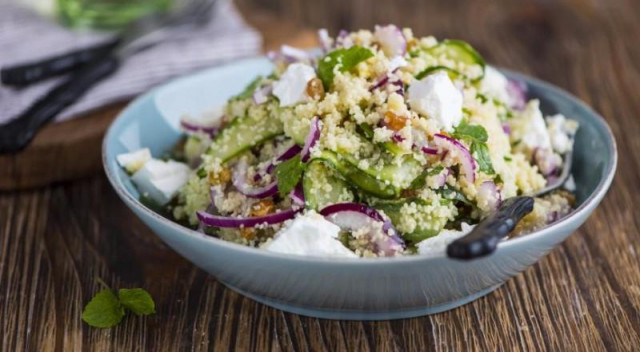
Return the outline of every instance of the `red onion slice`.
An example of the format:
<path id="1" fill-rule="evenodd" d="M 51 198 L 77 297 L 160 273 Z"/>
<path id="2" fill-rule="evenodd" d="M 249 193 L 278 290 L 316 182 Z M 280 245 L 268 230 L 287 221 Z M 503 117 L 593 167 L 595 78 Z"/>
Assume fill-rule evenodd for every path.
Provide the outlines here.
<path id="1" fill-rule="evenodd" d="M 413 148 L 417 148 L 426 154 L 433 155 L 438 155 L 438 150 L 429 146 L 429 141 L 426 135 L 423 131 L 413 128 L 411 132 L 413 140 Z"/>
<path id="2" fill-rule="evenodd" d="M 467 181 L 471 183 L 475 182 L 475 172 L 477 167 L 476 163 L 468 149 L 458 141 L 450 137 L 440 134 L 434 134 L 434 144 L 447 153 L 443 155 L 443 158 L 450 157 L 456 158 Z"/>
<path id="3" fill-rule="evenodd" d="M 264 224 L 271 225 L 278 224 L 295 217 L 296 213 L 300 212 L 303 209 L 288 209 L 282 211 L 259 217 L 229 217 L 209 214 L 203 211 L 197 211 L 197 216 L 201 223 L 207 226 L 226 228 L 246 228 L 253 227 Z"/>
<path id="4" fill-rule="evenodd" d="M 210 136 L 210 137 L 214 137 L 218 133 L 219 129 L 219 127 L 215 126 L 206 126 L 200 125 L 182 120 L 180 122 L 181 127 L 185 130 L 189 132 L 202 132 Z"/>
<path id="5" fill-rule="evenodd" d="M 407 41 L 402 32 L 397 26 L 393 25 L 388 25 L 384 26 L 375 26 L 374 38 L 380 45 L 387 56 L 391 57 L 399 55 L 403 56 L 406 52 L 407 45 Z"/>
<path id="6" fill-rule="evenodd" d="M 294 144 L 286 150 L 275 159 L 280 162 L 285 161 L 290 159 L 299 153 L 302 149 L 301 147 L 296 144 Z"/>
<path id="7" fill-rule="evenodd" d="M 297 184 L 290 194 L 290 197 L 294 205 L 301 207 L 305 205 L 305 199 L 303 190 L 301 184 Z"/>
<path id="8" fill-rule="evenodd" d="M 245 160 L 242 160 L 235 164 L 232 177 L 233 178 L 232 182 L 236 189 L 242 194 L 248 197 L 253 198 L 264 198 L 269 197 L 274 195 L 278 192 L 277 183 L 278 182 L 274 181 L 265 186 L 259 187 L 253 187 L 249 185 L 246 178 L 247 172 L 247 165 Z"/>
<path id="9" fill-rule="evenodd" d="M 286 45 L 281 45 L 281 53 L 285 59 L 289 62 L 305 61 L 311 58 L 308 52 L 304 50 Z"/>
<path id="10" fill-rule="evenodd" d="M 405 140 L 405 137 L 404 137 L 396 132 L 390 137 L 396 142 L 401 143 Z"/>
<path id="11" fill-rule="evenodd" d="M 362 204 L 356 203 L 349 202 L 330 205 L 322 209 L 319 213 L 327 218 L 327 220 L 335 224 L 344 230 L 353 232 L 365 227 L 370 227 L 373 222 L 381 222 L 383 231 L 385 236 L 380 237 L 373 233 L 370 236 L 372 243 L 377 251 L 387 256 L 391 256 L 404 250 L 405 244 L 401 237 L 400 237 L 390 221 L 384 219 L 379 212 Z"/>
<path id="12" fill-rule="evenodd" d="M 433 155 L 437 155 L 439 150 L 425 146 L 424 146 L 422 147 L 421 148 L 422 152 L 426 154 Z"/>
<path id="13" fill-rule="evenodd" d="M 320 137 L 321 131 L 320 120 L 318 116 L 314 116 L 311 121 L 310 125 L 310 129 L 301 152 L 301 162 L 306 162 L 310 159 L 311 150 L 316 144 Z"/>
<path id="14" fill-rule="evenodd" d="M 478 188 L 476 199 L 486 199 L 490 210 L 496 210 L 500 205 L 502 200 L 501 197 L 501 193 L 494 182 L 490 181 L 484 181 Z"/>
<path id="15" fill-rule="evenodd" d="M 507 124 L 503 124 L 502 127 L 504 133 L 508 135 L 511 135 L 511 131 L 512 133 L 510 126 Z"/>
<path id="16" fill-rule="evenodd" d="M 372 92 L 376 89 L 380 88 L 384 86 L 388 83 L 389 79 L 389 76 L 385 74 L 381 79 L 376 82 L 373 86 L 369 88 L 369 91 Z"/>
<path id="17" fill-rule="evenodd" d="M 400 95 L 403 96 L 404 96 L 404 83 L 399 79 L 397 80 L 390 83 L 390 84 L 395 86 L 398 87 L 395 92 Z"/>

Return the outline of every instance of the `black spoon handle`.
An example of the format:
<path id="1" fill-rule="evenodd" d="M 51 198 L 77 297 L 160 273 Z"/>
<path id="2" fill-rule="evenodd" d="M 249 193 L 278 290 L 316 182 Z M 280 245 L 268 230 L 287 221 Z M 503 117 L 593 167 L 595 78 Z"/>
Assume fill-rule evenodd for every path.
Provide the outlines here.
<path id="1" fill-rule="evenodd" d="M 488 255 L 494 252 L 498 243 L 514 229 L 517 224 L 522 218 L 533 210 L 534 200 L 532 197 L 521 196 L 510 198 L 504 201 L 497 211 L 490 215 L 476 226 L 472 231 L 463 237 L 456 240 L 449 244 L 447 248 L 447 255 L 452 258 L 468 260 Z"/>
<path id="2" fill-rule="evenodd" d="M 10 86 L 23 87 L 39 81 L 73 71 L 99 57 L 109 54 L 115 48 L 119 41 L 117 38 L 91 47 L 81 49 L 56 56 L 40 61 L 4 68 L 0 72 L 0 78 L 3 84 Z"/>
<path id="3" fill-rule="evenodd" d="M 26 147 L 41 127 L 62 111 L 81 97 L 95 84 L 116 71 L 119 65 L 118 59 L 110 55 L 87 64 L 81 69 L 72 75 L 65 81 L 55 87 L 19 116 L 8 123 L 0 126 L 0 153 L 10 153 L 19 151 Z"/>

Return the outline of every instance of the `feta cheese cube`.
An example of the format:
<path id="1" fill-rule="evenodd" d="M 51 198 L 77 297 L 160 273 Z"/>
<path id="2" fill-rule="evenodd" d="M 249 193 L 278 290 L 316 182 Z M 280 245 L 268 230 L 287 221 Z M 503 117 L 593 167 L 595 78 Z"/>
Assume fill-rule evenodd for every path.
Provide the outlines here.
<path id="1" fill-rule="evenodd" d="M 309 214 L 297 217 L 275 235 L 274 239 L 263 246 L 268 251 L 298 255 L 320 257 L 337 257 L 358 258 L 356 254 L 344 246 L 338 239 L 340 228 L 316 213 L 307 213 Z"/>
<path id="2" fill-rule="evenodd" d="M 116 156 L 117 163 L 131 174 L 137 172 L 145 163 L 151 159 L 151 154 L 149 148 L 145 148 L 133 152 L 120 154 Z"/>
<path id="3" fill-rule="evenodd" d="M 306 91 L 307 85 L 310 80 L 316 77 L 315 70 L 309 65 L 301 63 L 296 63 L 289 65 L 278 81 L 273 84 L 273 94 L 280 100 L 280 106 L 291 106 L 301 102 L 309 101 L 310 99 Z"/>
<path id="4" fill-rule="evenodd" d="M 511 105 L 511 100 L 507 90 L 508 82 L 507 78 L 498 70 L 490 66 L 486 66 L 485 75 L 481 83 L 480 88 L 480 92 L 491 98 L 493 98 L 508 105 Z"/>
<path id="5" fill-rule="evenodd" d="M 557 114 L 546 118 L 551 143 L 553 150 L 561 154 L 563 154 L 571 150 L 573 146 L 573 142 L 570 136 L 574 135 L 578 127 L 576 122 L 565 118 L 562 114 Z"/>
<path id="6" fill-rule="evenodd" d="M 187 165 L 182 163 L 170 160 L 166 162 L 162 160 L 152 159 L 145 163 L 143 167 L 132 176 L 131 180 L 137 187 L 140 193 L 146 196 L 161 205 L 168 203 L 178 191 L 188 180 L 191 171 Z"/>
<path id="7" fill-rule="evenodd" d="M 221 105 L 208 110 L 206 112 L 193 116 L 189 115 L 185 115 L 182 117 L 182 121 L 196 126 L 207 127 L 214 127 L 220 124 L 221 120 L 225 113 L 224 105 Z"/>
<path id="8" fill-rule="evenodd" d="M 455 126 L 459 124 L 462 118 L 462 108 L 463 98 L 462 94 L 455 86 L 447 74 L 443 72 L 437 72 L 411 84 L 408 92 L 410 105 L 413 110 L 429 118 L 434 120 L 439 128 L 448 132 L 452 132 Z"/>
<path id="9" fill-rule="evenodd" d="M 527 147 L 532 150 L 536 148 L 549 149 L 551 148 L 551 143 L 549 133 L 544 119 L 542 113 L 539 108 L 539 100 L 533 100 L 528 103 L 522 115 L 522 122 L 519 127 L 520 131 L 522 135 L 521 139 L 523 144 Z"/>

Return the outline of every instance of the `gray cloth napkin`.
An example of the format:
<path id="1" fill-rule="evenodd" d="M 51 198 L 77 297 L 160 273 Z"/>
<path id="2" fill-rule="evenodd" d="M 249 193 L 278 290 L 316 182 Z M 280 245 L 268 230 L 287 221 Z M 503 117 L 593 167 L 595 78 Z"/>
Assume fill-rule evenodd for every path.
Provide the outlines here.
<path id="1" fill-rule="evenodd" d="M 158 45 L 128 58 L 115 74 L 94 86 L 85 96 L 57 117 L 55 121 L 62 121 L 107 104 L 128 99 L 175 76 L 234 59 L 259 54 L 262 44 L 260 35 L 243 21 L 231 2 L 227 0 L 218 0 L 210 23 L 190 33 L 186 39 L 172 41 L 169 39 Z M 0 0 L 0 67 L 32 61 L 84 47 L 104 40 L 105 35 L 73 32 L 16 5 Z M 0 85 L 0 123 L 7 122 L 19 114 L 61 79 L 55 78 L 20 90 Z"/>

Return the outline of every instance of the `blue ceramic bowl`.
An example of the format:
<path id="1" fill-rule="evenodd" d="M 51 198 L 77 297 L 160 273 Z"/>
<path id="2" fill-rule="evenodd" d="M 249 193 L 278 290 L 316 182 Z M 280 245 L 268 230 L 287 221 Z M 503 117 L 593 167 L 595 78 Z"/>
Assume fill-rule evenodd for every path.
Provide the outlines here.
<path id="1" fill-rule="evenodd" d="M 573 170 L 577 187 L 577 209 L 564 219 L 540 231 L 502 242 L 495 253 L 485 258 L 469 262 L 452 260 L 442 255 L 350 260 L 311 258 L 273 253 L 228 242 L 193 231 L 155 213 L 138 201 L 138 193 L 123 170 L 116 164 L 116 155 L 149 146 L 154 156 L 161 155 L 182 136 L 178 125 L 180 116 L 185 113 L 196 114 L 223 103 L 259 74 L 269 74 L 272 68 L 269 60 L 257 58 L 237 62 L 228 66 L 214 68 L 179 79 L 153 90 L 138 98 L 119 115 L 106 134 L 103 146 L 103 162 L 106 173 L 115 190 L 129 208 L 174 250 L 214 276 L 228 287 L 259 302 L 287 311 L 315 317 L 341 319 L 391 319 L 411 317 L 440 312 L 454 308 L 488 294 L 509 279 L 537 261 L 565 239 L 583 223 L 601 201 L 613 180 L 617 159 L 616 145 L 610 129 L 602 118 L 576 98 L 549 84 L 505 70 L 507 76 L 527 82 L 531 97 L 540 98 L 545 114 L 560 113 L 579 121 L 580 127 L 576 137 Z"/>

